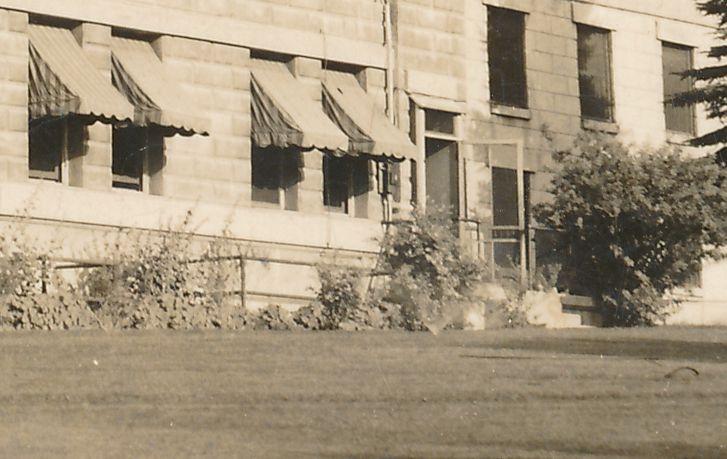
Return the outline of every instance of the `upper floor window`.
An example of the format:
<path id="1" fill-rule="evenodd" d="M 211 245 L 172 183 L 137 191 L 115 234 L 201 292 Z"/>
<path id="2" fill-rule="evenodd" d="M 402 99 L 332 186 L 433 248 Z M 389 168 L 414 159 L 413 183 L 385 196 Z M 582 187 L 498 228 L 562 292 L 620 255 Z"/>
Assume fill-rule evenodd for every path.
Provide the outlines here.
<path id="1" fill-rule="evenodd" d="M 662 42 L 662 51 L 664 94 L 664 111 L 667 130 L 691 134 L 695 133 L 694 106 L 676 106 L 670 102 L 674 96 L 681 93 L 692 89 L 692 82 L 690 78 L 686 78 L 681 75 L 693 67 L 693 48 L 671 43 Z"/>
<path id="2" fill-rule="evenodd" d="M 578 24 L 577 28 L 578 62 L 581 114 L 583 118 L 609 122 L 613 121 L 613 101 L 611 59 L 610 31 L 586 25 Z"/>
<path id="3" fill-rule="evenodd" d="M 491 101 L 497 104 L 522 108 L 528 108 L 525 57 L 525 13 L 512 10 L 494 7 L 488 7 L 488 50 L 490 95 Z"/>

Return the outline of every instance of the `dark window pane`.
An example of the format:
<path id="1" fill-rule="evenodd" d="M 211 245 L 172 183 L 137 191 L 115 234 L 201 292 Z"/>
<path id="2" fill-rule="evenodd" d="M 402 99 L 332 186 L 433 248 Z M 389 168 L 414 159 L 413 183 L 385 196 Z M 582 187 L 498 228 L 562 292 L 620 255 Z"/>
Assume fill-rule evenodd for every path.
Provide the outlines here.
<path id="1" fill-rule="evenodd" d="M 578 56 L 579 78 L 581 113 L 583 117 L 603 121 L 612 121 L 613 117 L 612 83 L 611 78 L 610 31 L 578 24 Z"/>
<path id="2" fill-rule="evenodd" d="M 670 102 L 673 96 L 692 89 L 692 83 L 691 79 L 682 77 L 682 73 L 692 68 L 692 48 L 677 45 L 668 43 L 663 43 L 662 47 L 663 57 L 663 69 L 665 113 L 666 126 L 667 130 L 694 134 L 694 110 L 693 106 L 674 106 Z"/>
<path id="3" fill-rule="evenodd" d="M 143 158 L 147 147 L 147 141 L 146 128 L 129 127 L 127 128 L 114 128 L 113 135 L 112 172 L 113 177 L 112 186 L 116 188 L 121 188 L 142 191 Z"/>
<path id="4" fill-rule="evenodd" d="M 495 250 L 495 264 L 502 268 L 512 268 L 520 266 L 520 242 L 495 242 L 494 248 Z"/>
<path id="5" fill-rule="evenodd" d="M 349 213 L 348 201 L 351 179 L 351 171 L 349 158 L 326 155 L 323 161 L 324 183 L 324 204 L 331 212 Z"/>
<path id="6" fill-rule="evenodd" d="M 66 121 L 62 118 L 52 118 L 48 117 L 36 120 L 32 120 L 29 124 L 29 177 L 32 178 L 54 181 L 61 181 L 61 171 L 62 153 L 65 146 L 65 129 Z"/>
<path id="7" fill-rule="evenodd" d="M 282 173 L 281 166 L 282 153 L 279 149 L 273 148 L 259 148 L 254 146 L 252 150 L 252 201 L 280 204 L 280 189 L 282 185 L 281 180 Z"/>
<path id="8" fill-rule="evenodd" d="M 427 109 L 425 112 L 425 130 L 449 134 L 454 134 L 455 116 L 453 113 L 437 110 Z"/>
<path id="9" fill-rule="evenodd" d="M 526 108 L 527 104 L 527 92 L 525 60 L 525 13 L 500 8 L 488 7 L 488 46 L 490 97 L 493 102 L 505 105 Z"/>
<path id="10" fill-rule="evenodd" d="M 492 187 L 493 217 L 495 226 L 519 226 L 517 171 L 513 169 L 498 168 L 492 167 Z"/>
<path id="11" fill-rule="evenodd" d="M 514 268 L 520 265 L 520 242 L 495 242 L 494 244 L 494 261 L 497 266 L 503 268 Z"/>
<path id="12" fill-rule="evenodd" d="M 426 138 L 426 191 L 428 204 L 443 209 L 450 209 L 454 215 L 458 214 L 459 201 L 458 190 L 458 154 L 456 142 Z"/>

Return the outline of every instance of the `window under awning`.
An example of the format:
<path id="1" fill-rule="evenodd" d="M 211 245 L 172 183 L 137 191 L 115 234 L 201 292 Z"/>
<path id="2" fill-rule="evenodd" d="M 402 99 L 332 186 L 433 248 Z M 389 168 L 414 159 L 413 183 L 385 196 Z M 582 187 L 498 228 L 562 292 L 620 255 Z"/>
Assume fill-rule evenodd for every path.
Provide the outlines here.
<path id="1" fill-rule="evenodd" d="M 115 85 L 135 107 L 135 123 L 141 126 L 154 125 L 171 128 L 184 134 L 207 134 L 209 130 L 209 119 L 202 115 L 200 110 L 189 98 L 178 83 L 166 77 L 166 69 L 148 42 L 128 38 L 112 37 L 111 47 L 112 53 L 112 74 Z"/>
<path id="2" fill-rule="evenodd" d="M 346 151 L 348 147 L 348 139 L 323 112 L 318 102 L 311 98 L 305 85 L 297 81 L 283 63 L 255 60 L 251 76 L 252 98 L 252 139 L 258 147 L 276 146 L 282 148 L 293 146 L 306 149 L 315 148 L 331 151 Z"/>
<path id="3" fill-rule="evenodd" d="M 28 31 L 30 57 L 29 80 L 29 115 L 32 120 L 47 116 L 62 116 L 70 114 L 88 116 L 94 119 L 108 122 L 112 120 L 124 121 L 133 119 L 134 109 L 101 74 L 85 54 L 70 30 L 50 26 L 31 24 Z"/>
<path id="4" fill-rule="evenodd" d="M 342 131 L 346 133 L 350 140 L 350 150 L 355 153 L 368 154 L 374 156 L 383 156 L 398 159 L 416 159 L 418 154 L 417 147 L 412 143 L 407 135 L 392 124 L 385 115 L 376 107 L 375 103 L 366 93 L 353 75 L 341 72 L 327 71 L 324 78 L 324 108 L 326 112 Z"/>

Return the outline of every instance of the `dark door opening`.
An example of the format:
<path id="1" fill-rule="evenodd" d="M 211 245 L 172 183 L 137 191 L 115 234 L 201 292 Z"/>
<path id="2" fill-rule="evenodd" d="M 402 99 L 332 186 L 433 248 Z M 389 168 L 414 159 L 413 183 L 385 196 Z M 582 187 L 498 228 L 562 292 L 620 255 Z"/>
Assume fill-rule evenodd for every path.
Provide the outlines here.
<path id="1" fill-rule="evenodd" d="M 426 181 L 427 205 L 442 209 L 448 209 L 454 216 L 458 215 L 459 207 L 458 178 L 458 153 L 456 141 L 426 138 Z"/>

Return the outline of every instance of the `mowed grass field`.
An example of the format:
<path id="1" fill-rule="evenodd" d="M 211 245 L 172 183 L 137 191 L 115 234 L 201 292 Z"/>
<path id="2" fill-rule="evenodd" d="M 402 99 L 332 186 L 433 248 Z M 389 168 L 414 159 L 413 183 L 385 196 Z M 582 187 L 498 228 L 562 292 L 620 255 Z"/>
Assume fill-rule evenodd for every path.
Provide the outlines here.
<path id="1" fill-rule="evenodd" d="M 437 337 L 423 333 L 258 333 L 254 332 L 0 333 L 0 457 L 410 457 L 727 457 L 727 329 L 660 328 L 637 330 L 595 330 L 549 331 L 538 329 L 445 333 Z"/>

